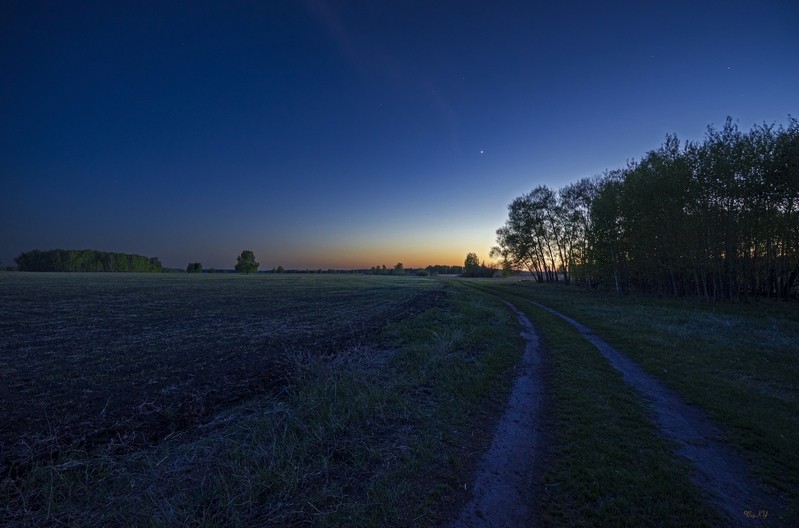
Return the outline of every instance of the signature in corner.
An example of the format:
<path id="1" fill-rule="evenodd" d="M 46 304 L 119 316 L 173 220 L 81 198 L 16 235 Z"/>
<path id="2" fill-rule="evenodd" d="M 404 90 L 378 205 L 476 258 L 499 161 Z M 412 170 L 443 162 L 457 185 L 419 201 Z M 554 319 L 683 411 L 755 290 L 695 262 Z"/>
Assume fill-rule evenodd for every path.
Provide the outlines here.
<path id="1" fill-rule="evenodd" d="M 768 510 L 760 510 L 756 512 L 752 510 L 744 510 L 744 516 L 751 519 L 766 519 L 768 515 Z"/>

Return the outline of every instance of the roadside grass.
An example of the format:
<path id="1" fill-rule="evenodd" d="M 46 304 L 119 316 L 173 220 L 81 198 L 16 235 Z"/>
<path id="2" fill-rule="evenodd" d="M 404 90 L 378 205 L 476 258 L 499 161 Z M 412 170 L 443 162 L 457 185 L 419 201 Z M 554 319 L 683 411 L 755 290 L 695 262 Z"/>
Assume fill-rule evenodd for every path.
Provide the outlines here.
<path id="1" fill-rule="evenodd" d="M 547 360 L 547 384 L 550 389 L 548 404 L 544 414 L 549 432 L 542 466 L 544 471 L 540 479 L 540 498 L 541 517 L 545 526 L 606 527 L 647 526 L 651 527 L 724 526 L 722 518 L 705 502 L 689 479 L 690 469 L 687 463 L 674 458 L 672 444 L 661 436 L 650 418 L 650 412 L 634 389 L 626 385 L 620 374 L 610 366 L 597 350 L 564 321 L 526 302 L 521 298 L 483 283 L 471 283 L 484 291 L 494 291 L 523 311 L 533 323 L 545 349 Z"/>
<path id="2" fill-rule="evenodd" d="M 420 313 L 392 321 L 369 338 L 331 354 L 299 346 L 287 348 L 275 364 L 287 382 L 278 393 L 260 395 L 220 411 L 212 420 L 168 435 L 156 445 L 119 454 L 75 450 L 60 453 L 56 461 L 38 461 L 23 477 L 5 479 L 0 486 L 0 524 L 26 526 L 354 526 L 429 526 L 446 521 L 467 497 L 466 488 L 481 452 L 489 444 L 498 409 L 503 406 L 512 382 L 511 372 L 524 350 L 516 320 L 498 301 L 450 284 L 443 302 Z"/>
<path id="3" fill-rule="evenodd" d="M 579 320 L 682 396 L 685 401 L 703 408 L 726 433 L 728 441 L 738 448 L 752 463 L 753 477 L 772 492 L 782 496 L 788 510 L 781 522 L 792 524 L 799 521 L 799 304 L 762 301 L 737 304 L 699 304 L 694 301 L 679 301 L 647 298 L 621 297 L 571 287 L 525 283 L 505 283 L 498 289 L 543 303 Z"/>

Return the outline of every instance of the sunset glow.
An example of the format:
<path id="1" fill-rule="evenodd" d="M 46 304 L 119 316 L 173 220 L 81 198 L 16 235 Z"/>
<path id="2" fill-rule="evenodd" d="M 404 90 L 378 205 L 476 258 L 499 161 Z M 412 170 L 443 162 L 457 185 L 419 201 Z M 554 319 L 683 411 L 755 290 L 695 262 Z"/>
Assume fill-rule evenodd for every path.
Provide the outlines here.
<path id="1" fill-rule="evenodd" d="M 0 131 L 0 262 L 7 267 L 22 250 L 61 248 L 88 248 L 156 256 L 167 266 L 181 268 L 196 260 L 208 267 L 231 268 L 242 249 L 252 248 L 266 270 L 279 265 L 299 269 L 360 268 L 403 262 L 407 267 L 461 263 L 469 251 L 486 260 L 511 199 L 539 184 L 560 185 L 618 167 L 658 146 L 668 132 L 687 140 L 702 140 L 706 126 L 734 117 L 745 130 L 756 123 L 784 122 L 789 114 L 799 115 L 798 9 L 790 3 L 770 2 L 719 9 L 694 2 L 630 8 L 588 2 L 570 7 L 521 2 L 503 8 L 455 3 L 340 4 L 331 2 L 211 4 L 200 9 L 168 3 L 146 11 L 133 4 L 84 5 L 16 2 L 3 6 L 0 105 L 5 124 Z"/>

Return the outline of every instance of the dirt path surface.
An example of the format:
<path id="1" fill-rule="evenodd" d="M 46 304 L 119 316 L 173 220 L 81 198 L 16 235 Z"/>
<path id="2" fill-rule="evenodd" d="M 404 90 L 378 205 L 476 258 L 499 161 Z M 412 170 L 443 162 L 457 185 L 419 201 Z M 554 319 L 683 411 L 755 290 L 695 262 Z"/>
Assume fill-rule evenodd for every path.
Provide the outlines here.
<path id="1" fill-rule="evenodd" d="M 483 457 L 478 468 L 471 499 L 452 526 L 456 528 L 535 526 L 539 524 L 531 508 L 535 501 L 533 485 L 537 474 L 535 466 L 537 448 L 539 443 L 540 413 L 544 396 L 542 377 L 542 357 L 538 338 L 532 325 L 525 315 L 514 306 L 505 302 L 515 313 L 522 327 L 522 335 L 527 342 L 519 373 L 511 392 L 507 410 L 499 422 L 492 445 Z"/>
<path id="2" fill-rule="evenodd" d="M 614 368 L 621 372 L 625 381 L 641 393 L 654 412 L 657 425 L 663 434 L 678 444 L 678 453 L 690 461 L 695 469 L 692 478 L 695 484 L 708 492 L 714 504 L 729 518 L 730 526 L 748 526 L 769 525 L 768 521 L 777 519 L 781 509 L 778 501 L 768 495 L 749 478 L 749 465 L 744 458 L 723 442 L 724 436 L 702 411 L 683 402 L 676 393 L 645 372 L 635 363 L 594 334 L 588 327 L 553 309 L 533 301 L 528 302 L 558 316 L 573 326 L 602 353 Z M 766 520 L 747 518 L 744 512 L 749 511 L 756 513 L 766 509 L 770 514 Z"/>

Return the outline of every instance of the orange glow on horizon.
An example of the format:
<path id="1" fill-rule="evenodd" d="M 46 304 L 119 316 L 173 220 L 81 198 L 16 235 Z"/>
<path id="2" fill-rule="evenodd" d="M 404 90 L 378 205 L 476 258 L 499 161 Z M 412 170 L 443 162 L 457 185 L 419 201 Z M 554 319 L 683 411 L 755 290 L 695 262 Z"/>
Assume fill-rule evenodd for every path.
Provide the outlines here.
<path id="1" fill-rule="evenodd" d="M 366 269 L 384 265 L 389 268 L 401 262 L 405 268 L 424 268 L 430 265 L 463 265 L 466 255 L 470 252 L 476 252 L 479 258 L 489 264 L 488 250 L 481 252 L 476 249 L 467 249 L 444 247 L 432 248 L 422 244 L 411 247 L 376 248 L 354 247 L 328 248 L 293 252 L 281 255 L 268 255 L 265 251 L 262 257 L 256 252 L 263 271 L 281 265 L 287 269 Z"/>
<path id="2" fill-rule="evenodd" d="M 327 254 L 321 253 L 296 260 L 297 265 L 292 267 L 298 269 L 366 269 L 384 265 L 389 268 L 401 262 L 405 268 L 424 268 L 430 265 L 462 265 L 466 255 L 458 256 L 443 253 L 435 254 L 417 254 L 413 252 L 401 253 L 389 253 Z"/>

